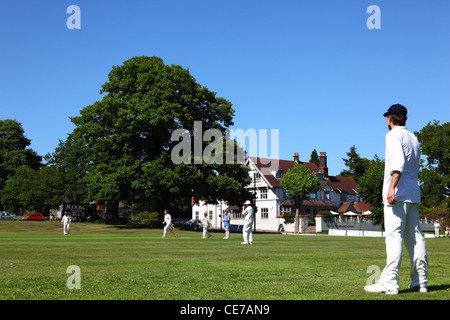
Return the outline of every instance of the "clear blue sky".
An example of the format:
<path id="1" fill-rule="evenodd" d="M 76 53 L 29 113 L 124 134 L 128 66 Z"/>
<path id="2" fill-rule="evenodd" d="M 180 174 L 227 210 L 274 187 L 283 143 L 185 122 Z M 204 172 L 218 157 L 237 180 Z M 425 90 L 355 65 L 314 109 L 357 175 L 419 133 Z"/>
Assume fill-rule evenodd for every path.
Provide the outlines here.
<path id="1" fill-rule="evenodd" d="M 409 110 L 408 129 L 416 132 L 432 120 L 450 121 L 450 0 L 385 1 L 379 0 L 266 1 L 262 0 L 157 0 L 108 0 L 47 0 L 43 1 L 3 0 L 0 10 L 0 119 L 15 119 L 22 123 L 27 137 L 32 140 L 31 148 L 43 155 L 54 150 L 60 140 L 75 128 L 68 117 L 78 115 L 81 109 L 101 99 L 99 92 L 113 65 L 119 65 L 133 56 L 159 56 L 168 64 L 177 64 L 189 69 L 198 82 L 232 102 L 235 110 L 234 129 L 280 129 L 280 159 L 290 159 L 298 151 L 301 160 L 308 161 L 312 150 L 327 152 L 329 173 L 336 176 L 345 167 L 342 159 L 354 144 L 362 157 L 373 159 L 375 154 L 384 157 L 384 138 L 387 128 L 383 114 L 392 103 L 403 103 Z M 81 30 L 69 30 L 66 25 L 67 7 L 73 4 L 81 8 Z M 377 5 L 381 10 L 381 30 L 369 30 L 365 21 L 372 15 L 365 12 L 370 5 Z"/>

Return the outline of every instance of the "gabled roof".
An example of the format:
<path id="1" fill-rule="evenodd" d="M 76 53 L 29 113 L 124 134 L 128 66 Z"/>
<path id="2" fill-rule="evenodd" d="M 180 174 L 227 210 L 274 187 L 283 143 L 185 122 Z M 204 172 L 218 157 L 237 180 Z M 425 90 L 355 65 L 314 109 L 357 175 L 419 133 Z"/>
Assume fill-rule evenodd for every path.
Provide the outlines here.
<path id="1" fill-rule="evenodd" d="M 294 168 L 295 161 L 291 160 L 272 159 L 256 157 L 248 157 L 247 161 L 251 160 L 267 181 L 272 187 L 278 187 L 281 180 L 281 178 L 276 178 L 270 171 L 282 170 L 284 175 L 289 169 Z M 330 184 L 334 191 L 344 193 L 356 195 L 357 193 L 356 189 L 358 185 L 354 179 L 350 177 L 334 176 L 329 176 L 322 181 L 322 187 L 323 189 L 328 182 Z M 309 168 L 311 172 L 319 173 L 319 169 L 316 164 L 307 162 L 298 162 Z"/>
<path id="2" fill-rule="evenodd" d="M 275 171 L 282 170 L 284 175 L 289 169 L 294 168 L 295 161 L 291 160 L 271 159 L 267 158 L 253 157 L 248 157 L 252 162 L 254 164 L 271 186 L 275 187 L 279 187 L 279 183 L 281 180 L 281 178 L 277 178 L 272 174 L 268 171 Z M 316 164 L 312 163 L 304 162 L 299 162 L 299 164 L 304 164 L 309 168 L 311 172 L 318 173 L 319 169 Z"/>
<path id="3" fill-rule="evenodd" d="M 344 212 L 351 211 L 355 212 L 360 213 L 367 211 L 369 211 L 371 208 L 371 204 L 367 202 L 343 202 L 339 208 L 338 207 L 338 212 Z"/>
<path id="4" fill-rule="evenodd" d="M 338 192 L 357 195 L 357 192 L 356 190 L 358 185 L 355 180 L 351 177 L 333 176 L 328 176 L 328 180 L 335 191 Z"/>

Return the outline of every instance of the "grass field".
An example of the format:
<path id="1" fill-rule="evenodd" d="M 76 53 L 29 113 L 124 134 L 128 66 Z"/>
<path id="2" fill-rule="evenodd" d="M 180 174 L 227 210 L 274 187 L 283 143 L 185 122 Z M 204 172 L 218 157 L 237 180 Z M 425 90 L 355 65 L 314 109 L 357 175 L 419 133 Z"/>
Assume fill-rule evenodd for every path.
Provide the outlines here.
<path id="1" fill-rule="evenodd" d="M 415 300 L 419 299 L 450 300 L 450 238 L 426 239 L 429 262 L 429 294 L 409 292 L 409 258 L 404 250 L 403 262 L 400 275 L 400 294 L 393 296 L 365 293 L 363 288 L 371 274 L 366 272 L 369 266 L 375 265 L 383 269 L 385 261 L 385 251 L 384 238 L 338 237 L 323 235 L 300 235 L 254 234 L 254 245 L 241 245 L 241 234 L 231 234 L 231 239 L 223 240 L 223 233 L 218 232 L 208 239 L 201 239 L 201 232 L 179 230 L 177 239 L 171 234 L 162 239 L 162 229 L 130 229 L 101 224 L 73 223 L 70 235 L 63 236 L 61 224 L 54 222 L 18 222 L 2 221 L 0 225 L 0 300 L 75 300 L 79 299 L 116 300 L 204 300 L 331 300 Z M 80 289 L 68 289 L 66 280 L 72 275 L 66 271 L 71 264 L 80 267 Z"/>

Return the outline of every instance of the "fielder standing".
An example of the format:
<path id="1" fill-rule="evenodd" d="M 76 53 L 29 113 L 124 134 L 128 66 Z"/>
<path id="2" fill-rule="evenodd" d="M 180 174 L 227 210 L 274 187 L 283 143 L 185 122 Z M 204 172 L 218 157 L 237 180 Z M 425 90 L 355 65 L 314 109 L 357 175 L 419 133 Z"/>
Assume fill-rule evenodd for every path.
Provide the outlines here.
<path id="1" fill-rule="evenodd" d="M 225 231 L 225 237 L 222 239 L 229 239 L 230 233 L 229 229 L 230 227 L 230 215 L 228 211 L 229 210 L 225 210 L 224 212 L 225 214 L 223 218 L 223 223 Z"/>
<path id="2" fill-rule="evenodd" d="M 244 204 L 242 213 L 244 217 L 243 233 L 243 237 L 244 241 L 240 244 L 252 244 L 253 240 L 252 230 L 254 211 L 249 200 L 247 200 Z"/>
<path id="3" fill-rule="evenodd" d="M 419 208 L 421 197 L 418 182 L 418 175 L 420 159 L 420 148 L 419 143 L 415 135 L 406 129 L 405 124 L 407 117 L 407 109 L 399 104 L 391 106 L 384 115 L 387 119 L 389 131 L 386 136 L 385 171 L 384 175 L 383 192 L 386 253 L 387 253 L 386 266 L 381 273 L 379 282 L 363 287 L 367 292 L 384 292 L 388 294 L 397 294 L 399 286 L 399 271 L 401 263 L 402 249 L 402 241 L 404 241 L 410 257 L 411 267 L 411 280 L 410 289 L 422 292 L 427 292 L 427 282 L 428 262 L 426 248 L 419 221 Z"/>
<path id="4" fill-rule="evenodd" d="M 69 216 L 68 216 L 67 212 L 65 212 L 63 218 L 61 220 L 61 224 L 63 224 L 63 235 L 70 234 L 71 217 Z"/>

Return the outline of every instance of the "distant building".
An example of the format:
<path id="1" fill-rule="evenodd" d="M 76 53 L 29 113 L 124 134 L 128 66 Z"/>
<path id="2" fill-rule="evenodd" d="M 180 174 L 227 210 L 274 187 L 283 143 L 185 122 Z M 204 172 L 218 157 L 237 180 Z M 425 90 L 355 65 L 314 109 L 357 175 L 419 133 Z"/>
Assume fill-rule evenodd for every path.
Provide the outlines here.
<path id="1" fill-rule="evenodd" d="M 318 192 L 310 194 L 309 199 L 304 201 L 300 210 L 301 215 L 315 216 L 319 211 L 338 211 L 340 208 L 356 212 L 368 208 L 369 204 L 360 202 L 360 197 L 357 192 L 357 184 L 354 179 L 350 177 L 332 176 L 328 175 L 327 158 L 326 152 L 320 152 L 319 166 L 313 163 L 300 161 L 298 153 L 294 154 L 293 160 L 272 159 L 255 157 L 247 157 L 245 164 L 250 169 L 249 174 L 253 179 L 247 187 L 256 193 L 256 212 L 255 217 L 257 230 L 280 231 L 278 230 L 293 231 L 293 224 L 285 224 L 283 215 L 288 212 L 295 212 L 295 207 L 279 184 L 284 174 L 297 163 L 304 165 L 312 172 L 318 175 L 322 185 Z M 199 219 L 206 210 L 212 222 L 212 227 L 221 229 L 221 214 L 226 208 L 231 212 L 232 225 L 238 226 L 243 224 L 241 213 L 242 208 L 237 205 L 222 202 L 216 205 L 201 202 L 193 202 L 192 213 L 192 219 Z"/>

